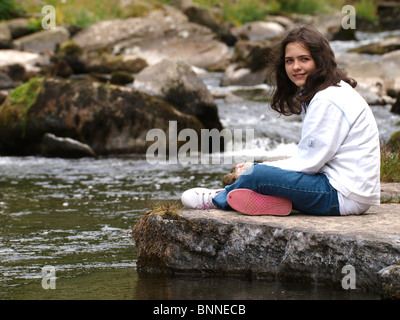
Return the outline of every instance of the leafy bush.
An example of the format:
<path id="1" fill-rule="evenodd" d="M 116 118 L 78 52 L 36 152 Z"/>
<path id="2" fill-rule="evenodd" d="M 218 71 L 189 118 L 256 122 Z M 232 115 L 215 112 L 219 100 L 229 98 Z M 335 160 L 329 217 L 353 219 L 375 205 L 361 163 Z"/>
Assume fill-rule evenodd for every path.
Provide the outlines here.
<path id="1" fill-rule="evenodd" d="M 1 0 L 0 3 L 0 20 L 6 20 L 10 19 L 15 18 L 23 14 L 23 9 L 19 6 L 16 4 L 14 0 Z"/>

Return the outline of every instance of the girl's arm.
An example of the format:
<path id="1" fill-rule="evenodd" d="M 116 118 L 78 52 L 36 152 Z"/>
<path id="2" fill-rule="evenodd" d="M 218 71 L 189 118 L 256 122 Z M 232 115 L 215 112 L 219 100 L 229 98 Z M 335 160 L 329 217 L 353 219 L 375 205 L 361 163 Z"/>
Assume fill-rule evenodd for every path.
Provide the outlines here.
<path id="1" fill-rule="evenodd" d="M 320 172 L 321 168 L 334 157 L 342 144 L 348 133 L 350 126 L 341 109 L 337 106 L 328 100 L 315 100 L 309 106 L 303 120 L 303 125 L 301 139 L 298 145 L 298 151 L 297 155 L 291 158 L 277 161 L 266 162 L 262 163 L 279 167 L 283 169 L 313 174 Z"/>

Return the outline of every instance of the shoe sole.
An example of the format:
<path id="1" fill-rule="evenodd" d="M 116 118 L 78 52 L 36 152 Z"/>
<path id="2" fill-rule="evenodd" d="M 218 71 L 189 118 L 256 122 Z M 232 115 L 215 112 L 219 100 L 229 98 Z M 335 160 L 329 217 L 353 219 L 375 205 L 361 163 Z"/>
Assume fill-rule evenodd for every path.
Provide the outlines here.
<path id="1" fill-rule="evenodd" d="M 270 215 L 285 216 L 290 214 L 292 210 L 292 202 L 286 198 L 264 195 L 260 194 L 248 189 L 237 189 L 229 192 L 227 199 L 230 207 L 239 212 L 248 215 Z"/>

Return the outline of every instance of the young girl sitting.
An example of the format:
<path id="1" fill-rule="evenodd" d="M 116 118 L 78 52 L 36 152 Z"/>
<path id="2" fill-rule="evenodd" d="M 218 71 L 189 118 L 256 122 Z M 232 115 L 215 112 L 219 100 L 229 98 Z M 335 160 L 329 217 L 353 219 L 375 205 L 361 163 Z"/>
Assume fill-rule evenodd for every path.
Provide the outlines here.
<path id="1" fill-rule="evenodd" d="M 301 114 L 303 121 L 301 136 L 297 155 L 288 159 L 258 164 L 246 163 L 235 166 L 239 178 L 233 183 L 220 190 L 213 190 L 205 188 L 196 188 L 185 191 L 180 199 L 186 208 L 206 209 L 210 208 L 231 209 L 250 215 L 289 215 L 293 209 L 306 214 L 335 216 L 365 213 L 371 206 L 380 204 L 380 153 L 378 129 L 372 111 L 366 102 L 354 89 L 356 81 L 346 76 L 337 66 L 333 52 L 326 38 L 311 26 L 305 26 L 293 30 L 281 42 L 275 67 L 276 87 L 271 104 L 272 109 L 284 115 Z"/>

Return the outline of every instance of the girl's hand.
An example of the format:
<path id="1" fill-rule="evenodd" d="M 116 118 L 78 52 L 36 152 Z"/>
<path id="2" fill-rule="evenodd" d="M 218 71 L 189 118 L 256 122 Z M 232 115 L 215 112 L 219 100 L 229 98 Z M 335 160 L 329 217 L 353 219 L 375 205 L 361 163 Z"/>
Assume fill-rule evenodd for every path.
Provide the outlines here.
<path id="1" fill-rule="evenodd" d="M 235 166 L 235 175 L 236 179 L 248 168 L 254 165 L 250 162 L 244 162 L 246 163 L 242 163 Z"/>

